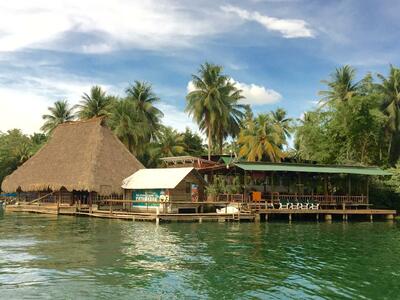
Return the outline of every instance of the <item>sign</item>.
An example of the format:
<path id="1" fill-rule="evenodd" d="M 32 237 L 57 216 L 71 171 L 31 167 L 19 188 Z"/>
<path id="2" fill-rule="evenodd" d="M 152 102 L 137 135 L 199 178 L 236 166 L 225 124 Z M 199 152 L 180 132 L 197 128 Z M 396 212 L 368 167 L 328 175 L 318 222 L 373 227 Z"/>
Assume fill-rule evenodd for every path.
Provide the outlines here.
<path id="1" fill-rule="evenodd" d="M 134 190 L 132 194 L 132 200 L 137 201 L 141 201 L 141 203 L 135 203 L 132 205 L 137 206 L 153 206 L 155 207 L 160 206 L 160 203 L 150 203 L 153 202 L 158 202 L 156 201 L 165 202 L 169 202 L 169 195 L 165 194 L 165 190 L 159 189 L 154 189 L 150 190 Z"/>

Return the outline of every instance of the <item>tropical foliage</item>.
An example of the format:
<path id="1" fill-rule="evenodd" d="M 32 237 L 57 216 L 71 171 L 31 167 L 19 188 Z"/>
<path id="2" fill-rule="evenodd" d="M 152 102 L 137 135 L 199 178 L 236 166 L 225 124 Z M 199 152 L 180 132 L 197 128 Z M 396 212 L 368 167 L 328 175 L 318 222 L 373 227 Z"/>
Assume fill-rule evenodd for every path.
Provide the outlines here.
<path id="1" fill-rule="evenodd" d="M 240 122 L 243 116 L 244 106 L 237 102 L 243 97 L 240 90 L 236 88 L 230 77 L 224 74 L 222 66 L 216 65 L 207 62 L 200 66 L 198 73 L 192 75 L 192 82 L 194 89 L 186 97 L 187 102 L 186 111 L 192 116 L 194 120 L 199 126 L 200 130 L 206 134 L 208 142 L 208 157 L 210 158 L 213 142 L 218 144 L 219 154 L 222 154 L 223 141 L 229 136 L 236 137 L 240 130 Z"/>
<path id="2" fill-rule="evenodd" d="M 70 121 L 74 120 L 75 116 L 73 110 L 75 108 L 70 106 L 67 100 L 62 100 L 55 102 L 53 107 L 48 107 L 49 113 L 42 116 L 45 121 L 44 125 L 40 128 L 46 133 L 50 133 L 60 124 Z"/>
<path id="3" fill-rule="evenodd" d="M 82 97 L 82 100 L 79 105 L 77 105 L 78 110 L 78 115 L 80 119 L 87 119 L 104 116 L 109 116 L 111 111 L 114 98 L 112 96 L 108 96 L 104 90 L 99 86 L 93 86 L 91 89 L 90 94 L 84 93 Z"/>

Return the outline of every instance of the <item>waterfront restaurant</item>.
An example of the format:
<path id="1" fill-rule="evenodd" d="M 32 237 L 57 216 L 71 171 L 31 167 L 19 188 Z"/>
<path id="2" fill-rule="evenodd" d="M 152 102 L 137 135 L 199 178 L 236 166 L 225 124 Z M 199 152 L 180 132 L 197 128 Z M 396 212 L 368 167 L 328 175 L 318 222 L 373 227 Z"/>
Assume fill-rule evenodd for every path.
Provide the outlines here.
<path id="1" fill-rule="evenodd" d="M 210 179 L 210 185 L 216 184 L 216 178 L 223 179 L 226 190 L 221 189 L 217 197 L 217 201 L 230 201 L 230 199 L 240 199 L 245 203 L 261 205 L 265 208 L 282 208 L 282 202 L 287 207 L 299 208 L 298 204 L 317 203 L 323 208 L 331 209 L 356 208 L 369 208 L 369 180 L 370 176 L 385 176 L 391 174 L 377 167 L 329 165 L 286 163 L 250 162 L 238 161 L 198 170 L 202 174 Z M 229 192 L 229 188 L 233 183 L 235 177 L 240 185 L 235 189 L 240 192 L 241 198 L 237 193 L 233 194 Z"/>
<path id="2" fill-rule="evenodd" d="M 144 169 L 139 170 L 123 181 L 122 188 L 125 190 L 124 195 L 125 200 L 132 200 L 132 205 L 133 211 L 173 213 L 179 213 L 198 212 L 204 197 L 204 190 L 206 183 L 200 174 L 192 167 L 183 167 L 179 168 L 166 168 Z"/>

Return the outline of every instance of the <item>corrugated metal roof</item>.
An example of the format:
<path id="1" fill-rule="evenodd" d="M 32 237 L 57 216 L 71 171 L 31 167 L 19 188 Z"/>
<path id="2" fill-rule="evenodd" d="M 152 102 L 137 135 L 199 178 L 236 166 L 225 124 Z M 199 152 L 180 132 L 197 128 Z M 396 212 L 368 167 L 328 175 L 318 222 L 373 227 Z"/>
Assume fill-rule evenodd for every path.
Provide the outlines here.
<path id="1" fill-rule="evenodd" d="M 346 166 L 317 165 L 305 164 L 266 163 L 253 163 L 247 162 L 245 163 L 236 163 L 235 166 L 247 171 L 270 171 L 293 172 L 322 173 L 341 174 L 348 174 L 371 175 L 379 176 L 386 175 L 390 175 L 392 174 L 377 167 Z"/>
<path id="2" fill-rule="evenodd" d="M 139 170 L 133 174 L 129 177 L 123 180 L 122 188 L 127 189 L 173 189 L 195 168 L 191 167 L 189 168 L 165 168 L 147 169 L 143 169 Z"/>

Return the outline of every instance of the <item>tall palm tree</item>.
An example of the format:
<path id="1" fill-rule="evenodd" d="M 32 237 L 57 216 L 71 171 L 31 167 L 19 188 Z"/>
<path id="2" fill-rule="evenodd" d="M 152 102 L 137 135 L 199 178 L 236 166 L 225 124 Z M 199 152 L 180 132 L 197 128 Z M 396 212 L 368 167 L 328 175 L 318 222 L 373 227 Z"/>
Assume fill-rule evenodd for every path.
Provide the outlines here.
<path id="1" fill-rule="evenodd" d="M 194 88 L 186 97 L 187 102 L 185 110 L 191 115 L 202 131 L 206 134 L 208 141 L 208 157 L 210 160 L 213 140 L 217 140 L 222 148 L 224 136 L 237 134 L 240 122 L 238 121 L 241 117 L 241 106 L 236 102 L 242 98 L 241 91 L 237 90 L 234 85 L 230 82 L 230 78 L 222 73 L 222 66 L 211 64 L 207 62 L 200 66 L 200 68 L 197 75 L 192 74 L 192 81 Z"/>
<path id="2" fill-rule="evenodd" d="M 272 122 L 276 127 L 279 132 L 281 132 L 282 138 L 282 140 L 286 141 L 291 136 L 293 119 L 291 118 L 287 118 L 287 113 L 284 109 L 280 108 L 278 108 L 274 111 L 270 112 Z"/>
<path id="3" fill-rule="evenodd" d="M 109 116 L 111 108 L 113 102 L 113 98 L 107 95 L 105 91 L 104 92 L 100 86 L 93 86 L 90 91 L 90 94 L 84 93 L 82 97 L 82 101 L 77 106 L 79 110 L 78 115 L 80 119 L 89 119 L 95 117 L 105 116 Z"/>
<path id="4" fill-rule="evenodd" d="M 389 118 L 387 128 L 387 132 L 390 137 L 389 138 L 388 154 L 390 155 L 392 151 L 392 144 L 396 137 L 400 132 L 400 69 L 395 67 L 391 65 L 390 67 L 389 76 L 385 77 L 384 75 L 378 74 L 378 78 L 382 81 L 378 88 L 383 95 L 384 103 L 383 102 L 385 112 Z"/>
<path id="5" fill-rule="evenodd" d="M 356 72 L 354 68 L 348 65 L 344 66 L 336 69 L 334 73 L 330 75 L 330 80 L 325 80 L 321 81 L 328 86 L 328 90 L 319 92 L 319 95 L 323 96 L 321 102 L 324 104 L 330 104 L 332 105 L 340 103 L 344 103 L 351 100 L 351 98 L 357 93 L 358 82 L 354 82 L 356 74 Z"/>
<path id="6" fill-rule="evenodd" d="M 126 145 L 130 152 L 136 155 L 143 152 L 144 142 L 143 142 L 149 133 L 149 128 L 146 123 L 141 117 L 135 106 L 131 101 L 126 100 L 122 100 L 115 103 L 112 113 L 110 116 L 108 123 L 110 127 L 119 139 Z"/>
<path id="7" fill-rule="evenodd" d="M 141 117 L 147 124 L 150 129 L 150 138 L 154 138 L 156 131 L 160 128 L 161 118 L 164 116 L 161 110 L 154 105 L 161 100 L 153 93 L 152 85 L 146 82 L 135 81 L 133 85 L 129 86 L 126 90 L 127 100 L 133 103 L 138 113 Z"/>
<path id="8" fill-rule="evenodd" d="M 242 95 L 242 91 L 237 89 L 229 80 L 225 86 L 222 90 L 222 108 L 221 112 L 216 120 L 214 131 L 215 131 L 214 135 L 216 139 L 216 143 L 218 147 L 219 154 L 222 154 L 224 141 L 230 135 L 233 139 L 240 133 L 241 123 L 245 116 L 246 105 L 238 104 L 239 100 L 244 98 Z"/>
<path id="9" fill-rule="evenodd" d="M 41 128 L 41 130 L 48 134 L 52 132 L 58 125 L 75 119 L 74 111 L 74 107 L 70 107 L 70 106 L 67 100 L 60 101 L 56 101 L 53 107 L 48 107 L 50 114 L 46 114 L 41 117 L 45 120 L 44 124 Z"/>
<path id="10" fill-rule="evenodd" d="M 280 162 L 284 155 L 280 147 L 283 143 L 281 133 L 277 131 L 275 126 L 273 126 L 269 116 L 265 114 L 260 114 L 253 120 L 249 121 L 246 127 L 241 130 L 238 140 L 238 144 L 240 145 L 239 156 L 244 157 L 249 161 L 260 161 L 266 159 L 268 159 L 273 162 Z"/>

